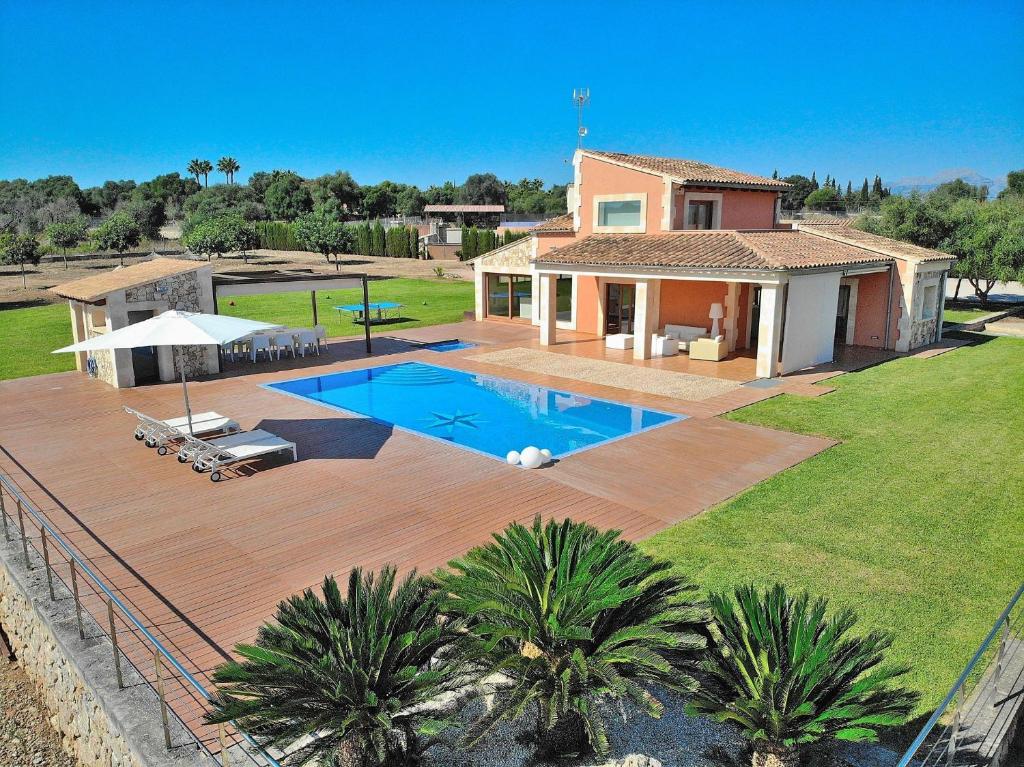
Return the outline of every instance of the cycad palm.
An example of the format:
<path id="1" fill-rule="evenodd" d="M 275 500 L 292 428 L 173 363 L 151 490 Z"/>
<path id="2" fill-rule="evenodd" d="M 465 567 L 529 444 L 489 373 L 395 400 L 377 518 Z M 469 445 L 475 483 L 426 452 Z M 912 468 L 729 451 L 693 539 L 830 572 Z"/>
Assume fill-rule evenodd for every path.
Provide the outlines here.
<path id="1" fill-rule="evenodd" d="M 223 157 L 218 160 L 217 166 L 217 170 L 225 174 L 225 177 L 228 184 L 234 183 L 233 182 L 234 173 L 241 169 L 239 164 L 233 157 Z"/>
<path id="2" fill-rule="evenodd" d="M 709 715 L 718 721 L 736 723 L 754 746 L 754 766 L 797 764 L 797 746 L 829 738 L 851 741 L 877 740 L 877 728 L 902 724 L 916 705 L 917 695 L 891 683 L 907 672 L 906 667 L 886 667 L 881 665 L 892 640 L 888 634 L 876 631 L 863 636 L 847 636 L 858 618 L 850 609 L 827 615 L 827 600 L 811 600 L 806 592 L 790 598 L 780 584 L 762 593 L 752 586 L 737 587 L 733 596 L 717 594 L 710 596 L 715 640 L 702 666 L 701 686 L 688 705 L 689 713 Z"/>
<path id="3" fill-rule="evenodd" d="M 432 659 L 451 641 L 457 625 L 438 617 L 440 596 L 429 581 L 413 574 L 395 588 L 395 569 L 385 568 L 378 578 L 355 569 L 350 573 L 347 596 L 342 596 L 332 576 L 323 581 L 323 600 L 310 590 L 279 604 L 275 622 L 262 626 L 255 645 L 240 645 L 235 650 L 244 660 L 223 665 L 214 674 L 218 689 L 214 712 L 207 717 L 211 723 L 234 721 L 265 747 L 293 748 L 284 763 L 346 765 L 400 764 L 426 747 L 422 739 L 445 729 L 446 721 L 431 719 L 422 705 L 462 684 L 454 664 L 439 665 Z"/>
<path id="4" fill-rule="evenodd" d="M 538 517 L 530 528 L 513 523 L 490 544 L 476 548 L 435 576 L 449 596 L 443 611 L 466 621 L 468 631 L 462 638 L 457 652 L 487 675 L 500 674 L 507 680 L 490 711 L 470 728 L 466 741 L 474 743 L 502 719 L 517 719 L 533 705 L 538 713 L 538 738 L 543 753 L 582 751 L 588 743 L 599 754 L 607 753 L 606 727 L 596 706 L 601 698 L 629 698 L 654 718 L 661 715 L 662 704 L 647 688 L 648 682 L 681 692 L 693 689 L 695 681 L 684 671 L 705 641 L 696 631 L 705 612 L 691 600 L 695 588 L 612 531 L 601 533 L 589 525 L 568 521 L 543 525 Z"/>

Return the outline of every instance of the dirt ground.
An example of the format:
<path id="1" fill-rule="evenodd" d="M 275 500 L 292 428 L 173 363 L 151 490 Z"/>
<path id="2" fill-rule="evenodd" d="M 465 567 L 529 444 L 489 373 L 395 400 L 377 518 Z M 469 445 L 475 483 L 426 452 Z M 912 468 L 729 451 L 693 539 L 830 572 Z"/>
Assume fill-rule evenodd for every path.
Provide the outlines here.
<path id="1" fill-rule="evenodd" d="M 78 762 L 63 752 L 58 735 L 48 721 L 48 714 L 33 685 L 16 662 L 8 663 L 5 656 L 0 658 L 0 765 L 7 767 L 76 767 Z"/>
<path id="2" fill-rule="evenodd" d="M 0 308 L 15 305 L 33 305 L 63 301 L 58 296 L 48 291 L 50 287 L 114 268 L 120 263 L 117 257 L 84 257 L 69 256 L 69 268 L 65 270 L 62 259 L 42 261 L 38 266 L 26 268 L 27 288 L 22 288 L 22 276 L 19 268 L 10 266 L 0 267 Z M 456 278 L 472 279 L 472 269 L 466 264 L 454 261 L 436 261 L 342 255 L 339 260 L 339 270 L 344 273 L 365 273 L 372 276 L 435 278 L 435 268 L 439 267 Z M 336 272 L 333 262 L 329 266 L 321 254 L 291 251 L 259 250 L 249 254 L 248 265 L 239 254 L 229 254 L 213 260 L 215 271 L 260 270 L 297 268 L 329 273 Z M 126 257 L 125 264 L 137 263 L 142 258 Z"/>

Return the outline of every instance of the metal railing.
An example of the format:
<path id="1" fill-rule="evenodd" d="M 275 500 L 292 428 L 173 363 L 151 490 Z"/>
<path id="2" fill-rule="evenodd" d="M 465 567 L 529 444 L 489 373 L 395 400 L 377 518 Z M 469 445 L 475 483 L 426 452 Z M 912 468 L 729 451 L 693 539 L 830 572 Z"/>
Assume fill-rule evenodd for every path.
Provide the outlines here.
<path id="1" fill-rule="evenodd" d="M 45 570 L 49 601 L 58 602 L 55 581 L 63 585 L 73 601 L 78 632 L 81 639 L 86 640 L 85 613 L 93 618 L 102 635 L 110 641 L 113 662 L 118 690 L 126 688 L 121 660 L 127 661 L 158 698 L 165 746 L 170 751 L 172 747 L 171 717 L 191 736 L 197 748 L 225 767 L 231 765 L 230 748 L 243 740 L 249 747 L 234 750 L 233 754 L 243 753 L 253 764 L 280 767 L 277 761 L 259 747 L 251 736 L 238 728 L 218 725 L 215 739 L 209 735 L 212 728 L 199 717 L 189 717 L 183 710 L 210 703 L 212 696 L 205 687 L 165 646 L 97 574 L 23 494 L 9 477 L 0 472 L 0 528 L 5 541 L 12 544 L 18 537 L 25 568 L 32 572 L 37 566 L 29 552 L 35 552 Z M 178 687 L 177 695 L 168 695 L 168 683 Z M 153 671 L 148 675 L 140 666 L 151 662 Z M 66 568 L 66 581 L 61 573 Z M 180 711 L 174 704 L 181 702 Z"/>
<path id="2" fill-rule="evenodd" d="M 963 745 L 964 723 L 979 711 L 978 707 L 991 703 L 986 696 L 980 695 L 968 704 L 969 687 L 977 683 L 990 662 L 994 664 L 991 680 L 994 690 L 1004 670 L 1008 643 L 1014 638 L 1020 638 L 1024 629 L 1024 609 L 1013 615 L 1019 603 L 1023 609 L 1024 584 L 1022 583 L 942 702 L 928 720 L 897 764 L 897 767 L 933 767 L 953 765 L 960 749 Z M 943 726 L 939 724 L 947 713 L 952 713 Z"/>

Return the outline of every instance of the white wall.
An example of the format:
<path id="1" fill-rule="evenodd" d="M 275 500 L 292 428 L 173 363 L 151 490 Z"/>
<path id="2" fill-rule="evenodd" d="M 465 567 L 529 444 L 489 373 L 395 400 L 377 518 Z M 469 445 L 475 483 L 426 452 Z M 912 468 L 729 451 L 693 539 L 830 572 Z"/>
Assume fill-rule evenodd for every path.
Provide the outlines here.
<path id="1" fill-rule="evenodd" d="M 787 297 L 782 357 L 782 372 L 787 373 L 817 364 L 829 362 L 833 359 L 833 351 L 839 287 L 841 272 L 794 276 L 790 278 Z"/>

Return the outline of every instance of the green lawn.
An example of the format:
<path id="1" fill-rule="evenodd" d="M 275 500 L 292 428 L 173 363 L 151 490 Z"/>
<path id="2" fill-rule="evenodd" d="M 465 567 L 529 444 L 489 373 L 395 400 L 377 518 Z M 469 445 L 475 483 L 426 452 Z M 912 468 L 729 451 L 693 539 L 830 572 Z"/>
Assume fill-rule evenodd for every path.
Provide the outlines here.
<path id="1" fill-rule="evenodd" d="M 75 366 L 74 355 L 68 354 L 53 355 L 50 351 L 72 343 L 70 316 L 68 304 L 61 303 L 35 307 L 0 310 L 0 380 L 72 370 Z"/>
<path id="2" fill-rule="evenodd" d="M 0 380 L 64 371 L 74 369 L 74 356 L 69 354 L 53 355 L 52 350 L 71 343 L 70 314 L 66 303 L 0 311 Z M 429 280 L 393 279 L 370 281 L 369 288 L 371 301 L 395 301 L 406 305 L 400 312 L 401 321 L 373 326 L 373 331 L 385 333 L 401 329 L 461 321 L 465 311 L 473 309 L 473 282 L 468 280 Z M 220 313 L 294 326 L 312 326 L 312 316 L 309 292 L 237 297 L 219 302 Z M 320 291 L 317 295 L 319 317 L 331 337 L 363 334 L 363 327 L 352 322 L 349 313 L 340 318 L 333 306 L 361 302 L 361 289 L 336 291 Z"/>
<path id="3" fill-rule="evenodd" d="M 701 515 L 657 535 L 643 544 L 650 553 L 667 558 L 703 586 L 718 590 L 749 579 L 764 584 L 777 581 L 827 596 L 860 612 L 864 628 L 884 628 L 896 633 L 891 659 L 913 664 L 908 683 L 923 693 L 922 711 L 933 709 L 951 685 L 1024 576 L 1024 340 L 1001 338 L 929 359 L 902 359 L 829 381 L 838 391 L 815 399 L 784 395 L 735 412 L 732 419 L 791 431 L 829 436 L 843 443 Z"/>
<path id="4" fill-rule="evenodd" d="M 944 323 L 959 323 L 968 322 L 990 313 L 988 310 L 974 309 L 950 309 L 946 308 L 943 313 L 943 319 Z"/>
<path id="5" fill-rule="evenodd" d="M 471 280 L 436 280 L 391 279 L 369 281 L 370 301 L 394 301 L 405 305 L 399 312 L 402 321 L 372 326 L 374 332 L 391 332 L 397 330 L 461 321 L 465 312 L 474 308 L 474 286 Z M 308 292 L 255 296 L 242 296 L 219 300 L 218 309 L 219 313 L 294 326 L 309 326 L 313 323 L 310 296 Z M 352 315 L 346 312 L 340 317 L 335 305 L 362 303 L 361 289 L 317 291 L 318 316 L 331 337 L 363 334 L 363 325 L 352 322 Z"/>

